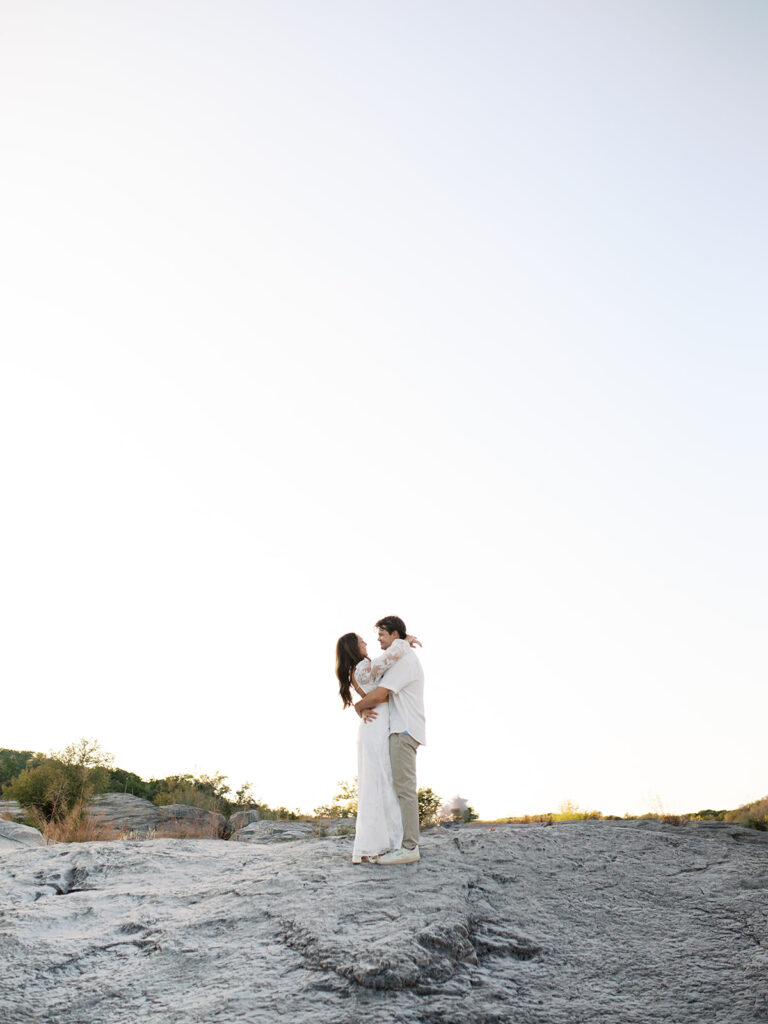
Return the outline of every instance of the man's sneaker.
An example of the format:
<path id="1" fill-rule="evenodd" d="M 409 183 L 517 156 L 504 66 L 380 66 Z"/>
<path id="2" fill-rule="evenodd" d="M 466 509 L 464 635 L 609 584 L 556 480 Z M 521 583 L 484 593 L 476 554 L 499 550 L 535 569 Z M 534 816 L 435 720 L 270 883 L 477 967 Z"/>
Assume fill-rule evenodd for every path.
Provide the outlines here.
<path id="1" fill-rule="evenodd" d="M 420 861 L 419 849 L 417 845 L 414 849 L 401 848 L 379 856 L 378 863 L 386 865 L 391 864 L 408 864 Z"/>

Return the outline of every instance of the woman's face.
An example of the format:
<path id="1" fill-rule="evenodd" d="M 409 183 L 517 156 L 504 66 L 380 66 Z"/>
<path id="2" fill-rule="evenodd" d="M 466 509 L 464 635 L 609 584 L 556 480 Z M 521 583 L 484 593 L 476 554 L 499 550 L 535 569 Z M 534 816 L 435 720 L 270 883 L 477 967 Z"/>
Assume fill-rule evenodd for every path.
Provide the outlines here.
<path id="1" fill-rule="evenodd" d="M 367 645 L 363 638 L 358 635 L 357 634 L 357 638 L 359 646 L 360 657 L 368 659 Z"/>

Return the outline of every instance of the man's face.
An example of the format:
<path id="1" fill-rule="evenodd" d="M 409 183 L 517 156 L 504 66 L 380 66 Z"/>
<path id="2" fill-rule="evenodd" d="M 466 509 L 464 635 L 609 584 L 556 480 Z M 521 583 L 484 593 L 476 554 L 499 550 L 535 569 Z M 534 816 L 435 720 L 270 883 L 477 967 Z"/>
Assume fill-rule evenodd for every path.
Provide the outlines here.
<path id="1" fill-rule="evenodd" d="M 378 627 L 378 640 L 383 651 L 388 649 L 388 648 L 397 637 L 396 633 L 391 633 L 382 627 Z"/>

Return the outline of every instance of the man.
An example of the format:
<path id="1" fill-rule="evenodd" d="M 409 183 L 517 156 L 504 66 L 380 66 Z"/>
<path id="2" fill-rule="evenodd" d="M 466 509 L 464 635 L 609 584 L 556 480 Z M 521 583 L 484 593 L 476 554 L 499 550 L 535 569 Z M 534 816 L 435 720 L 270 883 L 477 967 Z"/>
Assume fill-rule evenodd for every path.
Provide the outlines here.
<path id="1" fill-rule="evenodd" d="M 403 828 L 402 847 L 378 858 L 378 864 L 405 864 L 419 861 L 419 814 L 416 775 L 416 754 L 419 746 L 425 744 L 425 720 L 423 698 L 424 673 L 416 653 L 412 649 L 388 668 L 383 676 L 383 682 L 354 706 L 360 717 L 383 702 L 389 700 L 390 722 L 389 746 L 394 788 L 400 806 Z M 387 616 L 376 623 L 379 642 L 385 653 L 396 639 L 406 640 L 408 636 L 403 620 L 396 616 Z M 376 666 L 378 658 L 373 660 L 372 669 Z"/>

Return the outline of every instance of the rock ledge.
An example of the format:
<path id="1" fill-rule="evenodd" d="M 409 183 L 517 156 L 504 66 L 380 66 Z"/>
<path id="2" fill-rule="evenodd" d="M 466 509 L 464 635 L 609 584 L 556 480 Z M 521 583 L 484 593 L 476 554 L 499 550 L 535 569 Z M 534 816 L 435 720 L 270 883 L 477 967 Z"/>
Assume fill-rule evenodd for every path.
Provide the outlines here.
<path id="1" fill-rule="evenodd" d="M 401 868 L 351 864 L 352 837 L 271 843 L 167 840 L 60 845 L 8 854 L 0 860 L 0 941 L 4 962 L 3 1018 L 18 1024 L 137 1024 L 275 1024 L 280 1021 L 340 1024 L 573 1024 L 597 1020 L 627 1024 L 755 1024 L 768 1018 L 768 841 L 744 840 L 745 828 L 678 828 L 651 823 L 580 822 L 562 826 L 469 826 L 424 834 L 421 863 Z"/>

